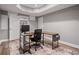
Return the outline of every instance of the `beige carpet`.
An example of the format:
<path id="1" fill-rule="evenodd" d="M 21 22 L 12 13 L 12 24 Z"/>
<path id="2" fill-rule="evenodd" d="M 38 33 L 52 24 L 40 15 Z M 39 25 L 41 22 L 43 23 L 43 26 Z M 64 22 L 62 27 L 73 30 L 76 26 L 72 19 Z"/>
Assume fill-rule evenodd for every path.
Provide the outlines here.
<path id="1" fill-rule="evenodd" d="M 0 46 L 0 55 L 9 55 L 9 46 L 8 42 L 5 41 L 1 43 Z"/>
<path id="2" fill-rule="evenodd" d="M 51 47 L 51 45 L 49 45 L 45 44 L 43 47 L 43 49 L 39 48 L 38 47 L 37 51 L 35 51 L 33 46 L 31 49 L 32 55 L 79 55 L 79 50 L 74 48 L 69 47 L 65 45 L 61 44 L 60 45 L 59 47 L 52 50 Z M 13 55 L 19 55 L 20 54 L 19 51 L 19 41 L 17 40 L 13 41 L 11 41 L 10 44 L 10 54 Z M 29 53 L 27 52 L 23 55 L 29 55 Z"/>

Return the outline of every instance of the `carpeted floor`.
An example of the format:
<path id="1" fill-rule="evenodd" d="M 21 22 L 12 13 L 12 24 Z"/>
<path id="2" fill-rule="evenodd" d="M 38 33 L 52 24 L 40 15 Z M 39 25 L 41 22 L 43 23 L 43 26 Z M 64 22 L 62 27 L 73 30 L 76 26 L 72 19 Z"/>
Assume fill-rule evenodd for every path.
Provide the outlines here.
<path id="1" fill-rule="evenodd" d="M 74 48 L 72 48 L 68 46 L 62 44 L 61 43 L 59 47 L 52 50 L 51 47 L 51 45 L 44 44 L 46 45 L 42 46 L 44 48 L 42 49 L 39 47 L 36 52 L 34 49 L 34 47 L 31 48 L 32 55 L 79 55 L 79 50 Z M 10 44 L 10 54 L 13 55 L 20 55 L 19 48 L 19 41 L 17 40 L 13 41 L 11 41 Z M 29 55 L 29 53 L 27 52 L 23 55 Z"/>
<path id="2" fill-rule="evenodd" d="M 0 46 L 0 51 L 1 51 L 0 55 L 9 55 L 9 43 L 6 41 L 5 41 L 1 43 Z"/>

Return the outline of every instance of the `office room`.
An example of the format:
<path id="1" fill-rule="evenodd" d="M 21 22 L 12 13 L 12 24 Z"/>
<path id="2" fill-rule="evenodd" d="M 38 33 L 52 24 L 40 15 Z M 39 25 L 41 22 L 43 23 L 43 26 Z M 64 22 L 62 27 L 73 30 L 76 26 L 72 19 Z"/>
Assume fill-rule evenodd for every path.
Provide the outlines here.
<path id="1" fill-rule="evenodd" d="M 79 55 L 79 35 L 78 37 L 79 33 L 79 4 L 0 4 L 0 55 Z"/>

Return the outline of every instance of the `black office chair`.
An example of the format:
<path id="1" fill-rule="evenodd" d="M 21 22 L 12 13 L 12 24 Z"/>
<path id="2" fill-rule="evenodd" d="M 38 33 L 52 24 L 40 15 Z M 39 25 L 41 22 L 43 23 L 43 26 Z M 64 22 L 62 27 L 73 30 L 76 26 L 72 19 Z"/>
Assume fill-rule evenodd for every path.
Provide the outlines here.
<path id="1" fill-rule="evenodd" d="M 60 39 L 60 35 L 59 34 L 55 34 L 54 36 L 53 34 L 53 41 L 56 42 L 57 42 L 57 44 L 54 48 L 58 47 L 59 46 L 59 42 L 58 42 Z"/>
<path id="2" fill-rule="evenodd" d="M 39 47 L 43 48 L 40 43 L 41 43 L 41 39 L 42 29 L 36 29 L 34 32 L 34 37 L 32 38 L 30 38 L 32 42 L 34 42 L 36 43 L 32 45 L 35 46 L 35 51 L 37 51 L 37 46 L 41 46 Z M 39 44 L 38 45 L 38 43 L 39 43 Z"/>

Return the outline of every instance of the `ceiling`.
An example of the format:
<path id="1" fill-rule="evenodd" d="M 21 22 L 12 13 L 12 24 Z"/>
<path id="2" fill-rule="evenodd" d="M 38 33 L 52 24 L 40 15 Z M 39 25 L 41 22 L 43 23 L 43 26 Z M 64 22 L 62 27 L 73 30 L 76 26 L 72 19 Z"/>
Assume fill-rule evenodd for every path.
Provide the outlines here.
<path id="1" fill-rule="evenodd" d="M 0 4 L 0 8 L 1 10 L 5 10 L 11 12 L 19 13 L 33 16 L 39 16 L 47 14 L 52 12 L 52 13 L 59 10 L 70 7 L 76 5 L 74 4 Z"/>

